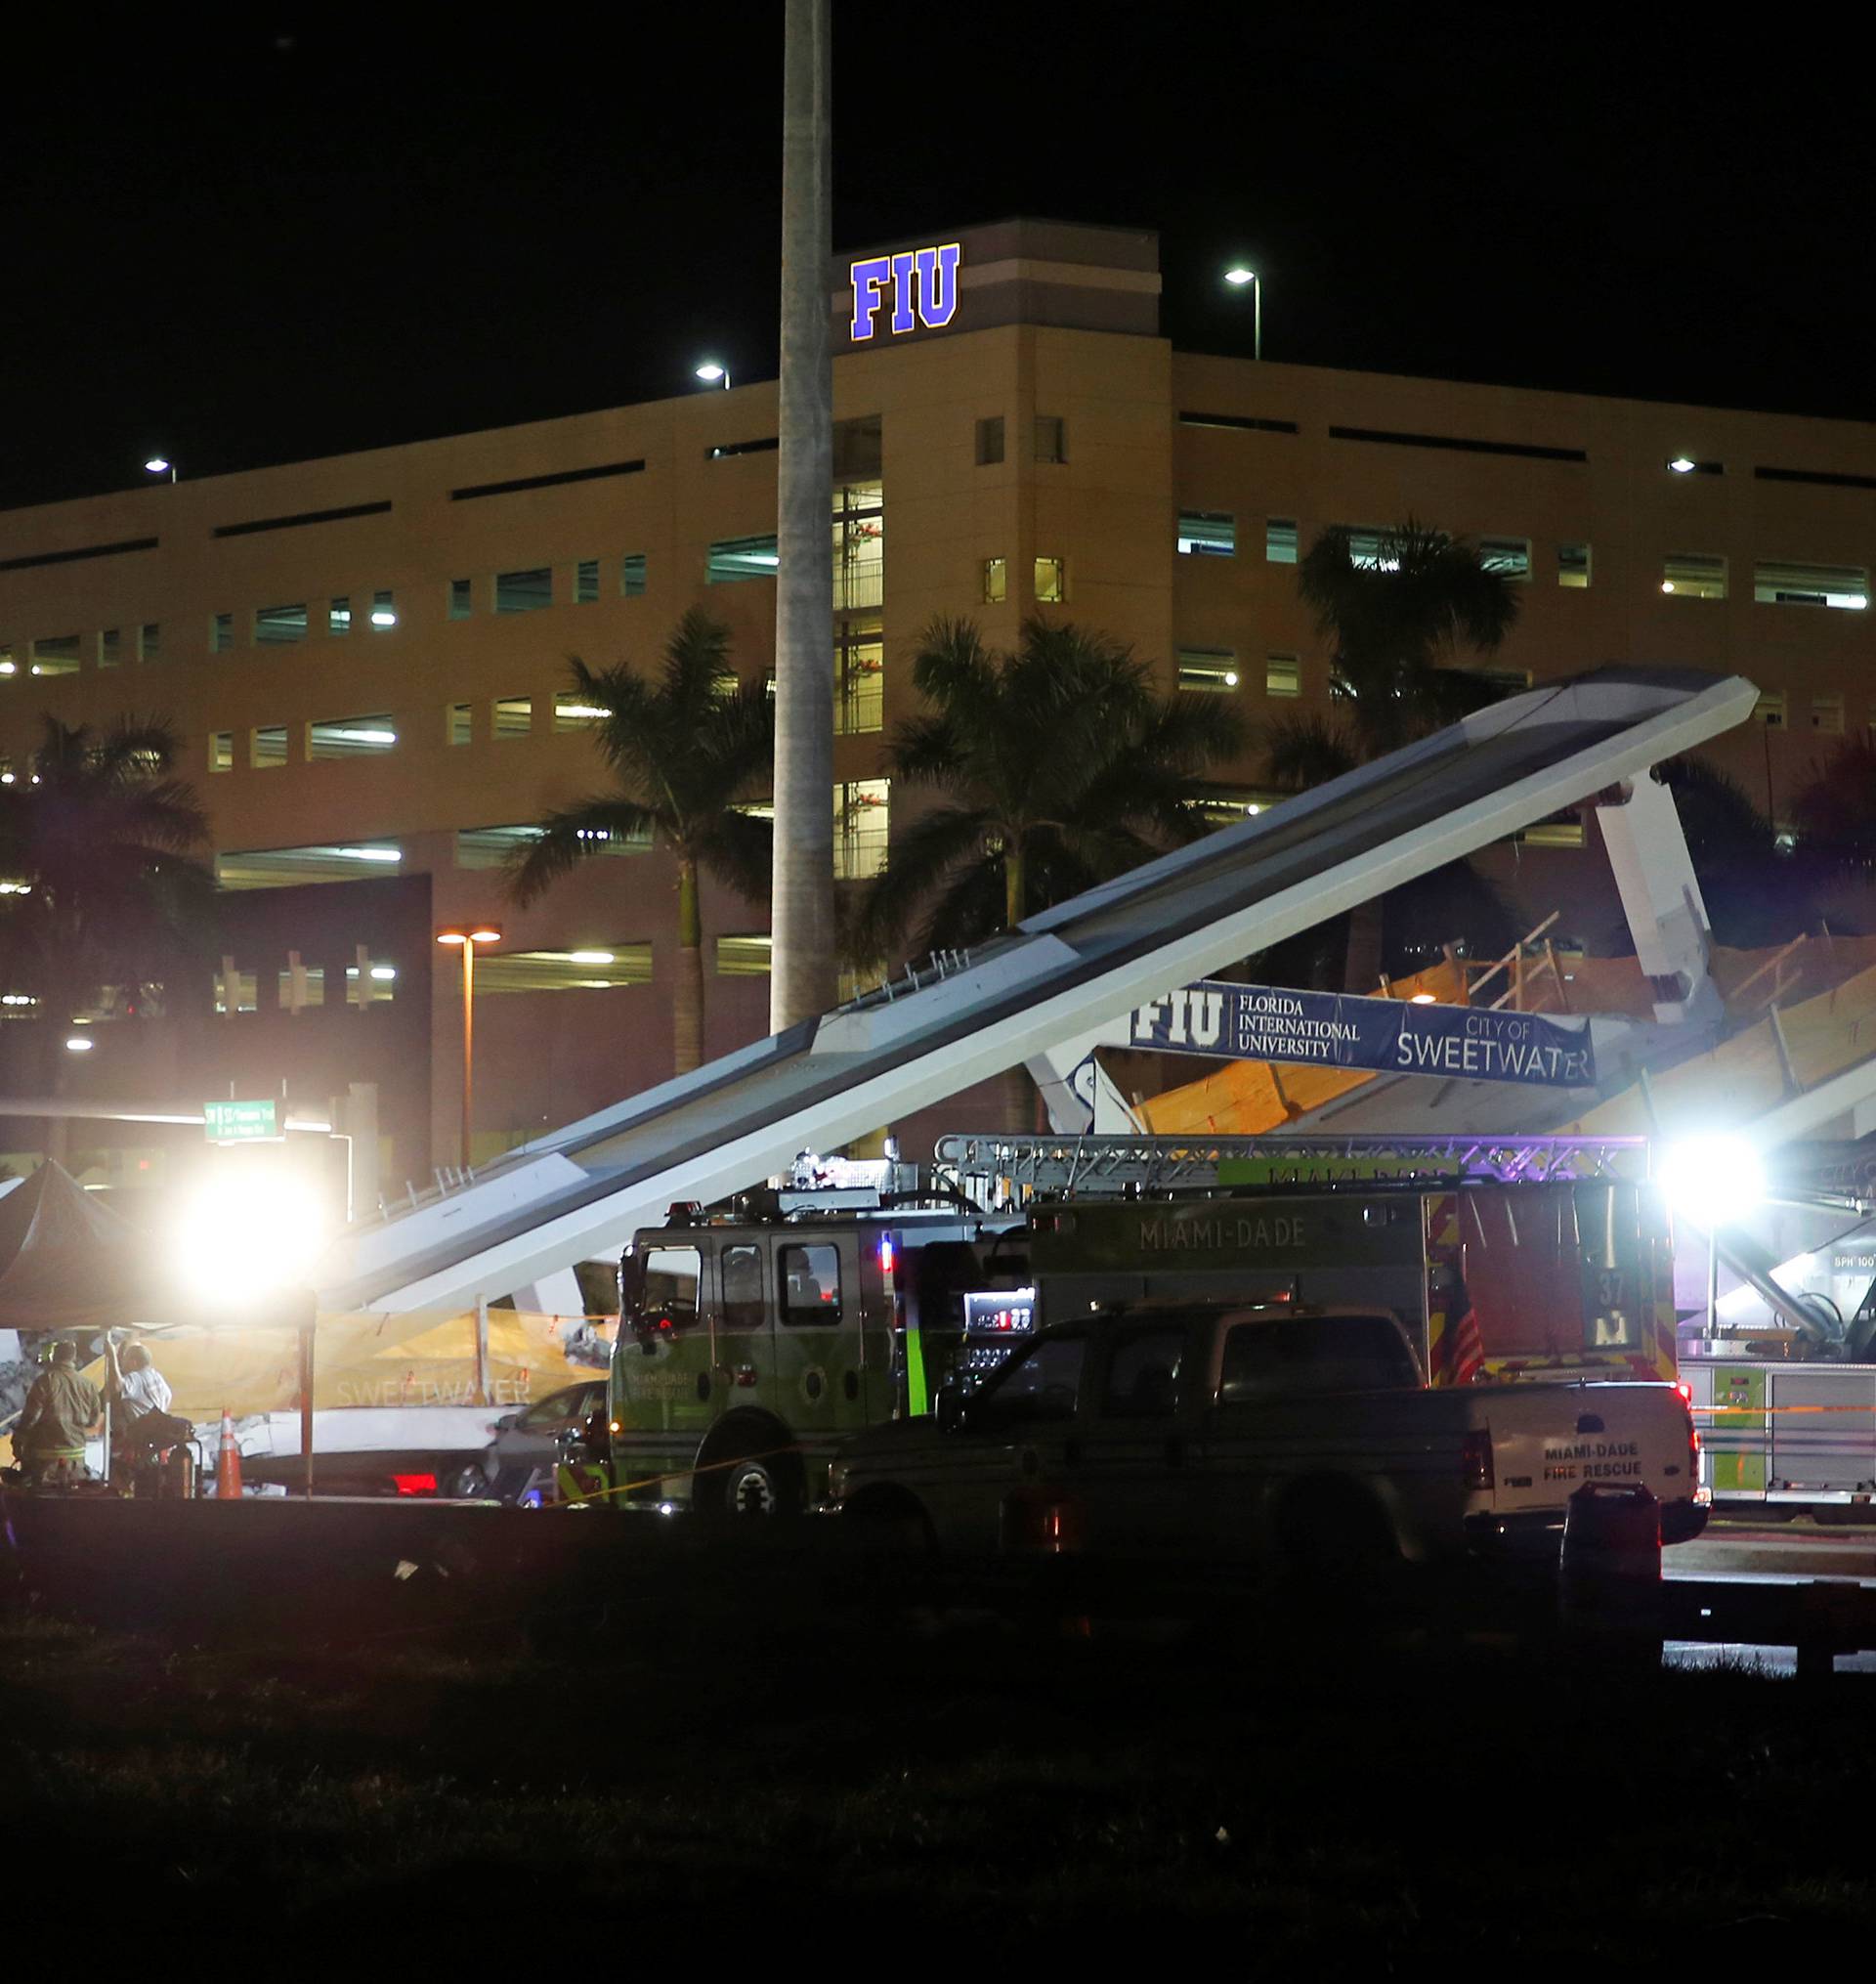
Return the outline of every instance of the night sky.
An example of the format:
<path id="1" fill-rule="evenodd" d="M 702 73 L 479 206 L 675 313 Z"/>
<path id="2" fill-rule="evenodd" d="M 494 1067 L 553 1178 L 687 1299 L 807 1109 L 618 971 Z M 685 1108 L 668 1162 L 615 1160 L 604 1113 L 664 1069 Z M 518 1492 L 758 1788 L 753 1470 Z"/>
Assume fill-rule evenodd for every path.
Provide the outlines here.
<path id="1" fill-rule="evenodd" d="M 1250 354 L 1249 300 L 1215 280 L 1229 258 L 1263 271 L 1266 357 L 1868 418 L 1871 196 L 1870 45 L 1838 28 L 1784 46 L 1773 18 L 1728 29 L 1721 14 L 1613 28 L 1592 14 L 1393 10 L 1384 18 L 1300 8 L 1280 25 L 1230 26 L 1236 11 L 1012 4 L 994 13 L 835 0 L 835 244 L 845 246 L 1022 213 L 1156 226 L 1164 235 L 1165 328 L 1181 347 Z M 775 368 L 781 4 L 707 8 L 509 11 L 497 34 L 470 12 L 428 11 L 422 26 L 328 10 L 234 25 L 10 29 L 0 507 L 134 485 L 152 450 L 198 475 L 608 406 L 691 388 L 690 367 L 708 352 L 747 379 Z"/>

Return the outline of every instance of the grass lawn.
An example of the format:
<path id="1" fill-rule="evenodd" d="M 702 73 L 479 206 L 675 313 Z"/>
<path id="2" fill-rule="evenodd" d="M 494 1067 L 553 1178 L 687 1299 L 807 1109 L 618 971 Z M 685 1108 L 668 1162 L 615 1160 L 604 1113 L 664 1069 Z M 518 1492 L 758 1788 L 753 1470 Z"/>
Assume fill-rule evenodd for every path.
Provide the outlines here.
<path id="1" fill-rule="evenodd" d="M 0 1630 L 0 1716 L 20 1933 L 30 1915 L 74 1925 L 82 1949 L 170 1947 L 197 1963 L 224 1950 L 248 1977 L 282 1962 L 528 1964 L 544 1976 L 695 1968 L 954 1971 L 1018 1960 L 1187 1963 L 1220 1975 L 1403 1975 L 1439 1957 L 1762 1962 L 1826 1954 L 1870 1922 L 1876 1694 L 1859 1675 L 1803 1684 L 1733 1671 L 1665 1673 L 1481 1644 L 1391 1644 L 1367 1632 L 1305 1639 L 1256 1624 L 1183 1640 L 815 1603 L 786 1603 L 732 1562 L 709 1587 L 514 1618 L 462 1602 L 446 1614 L 294 1622 L 291 1637 L 112 1634 L 20 1610 Z"/>

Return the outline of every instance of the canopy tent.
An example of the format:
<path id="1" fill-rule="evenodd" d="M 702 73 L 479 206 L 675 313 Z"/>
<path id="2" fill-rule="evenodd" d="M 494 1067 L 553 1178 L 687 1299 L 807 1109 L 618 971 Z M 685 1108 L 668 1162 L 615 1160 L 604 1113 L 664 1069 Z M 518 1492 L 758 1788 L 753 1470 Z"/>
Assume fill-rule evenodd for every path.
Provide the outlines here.
<path id="1" fill-rule="evenodd" d="M 146 1242 L 128 1223 L 97 1202 L 58 1163 L 49 1161 L 0 1199 L 0 1328 L 32 1331 L 74 1331 L 141 1321 L 149 1296 Z"/>

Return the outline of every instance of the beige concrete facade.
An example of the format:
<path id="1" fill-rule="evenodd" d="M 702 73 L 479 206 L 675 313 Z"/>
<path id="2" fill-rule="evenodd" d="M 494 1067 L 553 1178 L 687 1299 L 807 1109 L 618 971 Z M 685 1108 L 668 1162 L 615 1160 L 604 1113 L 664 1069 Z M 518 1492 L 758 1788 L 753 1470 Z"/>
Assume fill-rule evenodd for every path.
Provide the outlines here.
<path id="1" fill-rule="evenodd" d="M 497 874 L 457 864 L 457 832 L 531 822 L 597 782 L 589 740 L 554 727 L 567 656 L 649 664 L 682 610 L 700 602 L 730 625 L 741 670 L 759 673 L 773 653 L 774 585 L 708 582 L 711 544 L 775 530 L 774 453 L 733 451 L 775 434 L 775 387 L 768 381 L 531 425 L 197 481 L 189 479 L 0 516 L 0 767 L 21 775 L 39 714 L 87 723 L 128 711 L 167 717 L 185 741 L 185 769 L 210 812 L 217 852 L 386 841 L 402 850 L 396 873 L 430 876 L 434 921 L 497 915 L 512 950 L 652 942 L 653 982 L 593 992 L 528 992 L 490 1001 L 480 1026 L 485 1142 L 499 1143 L 642 1086 L 668 1070 L 672 875 L 661 853 L 600 861 L 525 915 L 499 899 Z M 970 324 L 969 254 L 954 319 L 940 332 L 881 333 L 835 364 L 836 419 L 881 422 L 884 726 L 911 712 L 910 659 L 918 630 L 936 614 L 973 617 L 994 644 L 1014 641 L 1041 558 L 1063 561 L 1061 615 L 1130 641 L 1173 682 L 1181 648 L 1231 653 L 1247 717 L 1327 707 L 1325 660 L 1287 565 L 1268 557 L 1270 520 L 1288 520 L 1303 548 L 1326 523 L 1385 527 L 1409 514 L 1453 531 L 1529 544 L 1521 625 L 1495 665 L 1542 679 L 1608 662 L 1677 663 L 1743 672 L 1784 700 L 1780 726 L 1727 740 L 1715 755 L 1781 809 L 1831 725 L 1862 726 L 1876 708 L 1870 611 L 1755 601 L 1757 568 L 1835 567 L 1840 590 L 1876 562 L 1876 453 L 1864 426 L 1178 354 L 1157 335 L 1055 321 Z M 999 240 L 1004 299 L 1047 275 L 1045 317 L 1134 322 L 1146 291 L 1137 234 L 1113 254 L 1123 304 L 1100 288 L 1100 230 Z M 448 1152 L 456 1137 L 453 972 L 433 972 L 432 1146 Z M 711 977 L 710 1048 L 725 1049 L 762 1027 L 761 980 Z M 307 725 L 389 717 L 395 750 L 309 762 Z M 552 604 L 533 613 L 493 611 L 494 574 L 552 568 Z M 1725 559 L 1725 598 L 1663 592 L 1670 559 Z M 1233 555 L 1179 555 L 1180 512 L 1231 518 Z M 709 890 L 705 937 L 762 930 L 764 912 Z M 880 734 L 836 740 L 840 779 L 877 776 Z M 304 639 L 256 641 L 256 613 L 304 605 Z M 533 699 L 526 734 L 492 735 L 497 699 Z M 1267 694 L 1270 656 L 1298 658 L 1298 696 Z M 1559 583 L 1564 546 L 1588 546 L 1588 584 Z M 253 735 L 284 730 L 283 761 L 255 765 Z M 1037 422 L 1060 422 L 1062 460 L 1038 459 Z M 980 422 L 1002 419 L 1002 460 L 981 462 Z M 75 669 L 58 646 L 35 676 L 34 646 L 77 635 Z M 985 601 L 985 561 L 1004 560 L 1004 599 Z M 643 556 L 644 591 L 624 595 L 620 561 Z M 596 560 L 598 597 L 576 599 L 578 568 Z M 389 591 L 396 625 L 371 626 L 374 595 Z M 248 960 L 270 1003 L 277 960 Z M 350 632 L 327 632 L 331 601 L 349 601 Z M 469 742 L 451 743 L 452 708 L 468 704 Z M 139 659 L 141 629 L 159 627 L 160 658 Z M 212 770 L 215 738 L 232 738 L 233 766 Z M 470 582 L 468 617 L 451 617 L 455 581 Z M 102 636 L 114 628 L 116 667 L 100 667 Z"/>

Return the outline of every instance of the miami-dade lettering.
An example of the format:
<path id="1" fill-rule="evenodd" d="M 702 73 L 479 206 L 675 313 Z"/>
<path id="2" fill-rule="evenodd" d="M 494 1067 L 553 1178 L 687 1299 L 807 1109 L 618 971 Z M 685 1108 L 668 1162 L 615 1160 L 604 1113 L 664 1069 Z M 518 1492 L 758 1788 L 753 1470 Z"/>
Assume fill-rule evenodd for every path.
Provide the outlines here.
<path id="1" fill-rule="evenodd" d="M 851 262 L 852 310 L 850 335 L 853 342 L 869 342 L 874 337 L 881 309 L 888 310 L 887 329 L 895 335 L 920 327 L 939 328 L 950 323 L 956 311 L 960 245 L 954 242 L 862 258 Z"/>

